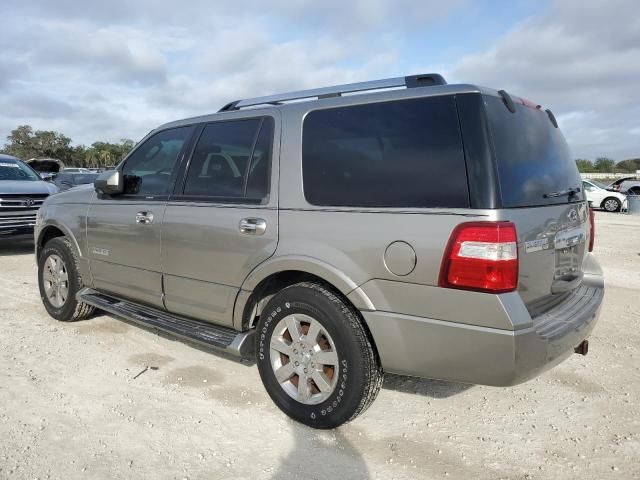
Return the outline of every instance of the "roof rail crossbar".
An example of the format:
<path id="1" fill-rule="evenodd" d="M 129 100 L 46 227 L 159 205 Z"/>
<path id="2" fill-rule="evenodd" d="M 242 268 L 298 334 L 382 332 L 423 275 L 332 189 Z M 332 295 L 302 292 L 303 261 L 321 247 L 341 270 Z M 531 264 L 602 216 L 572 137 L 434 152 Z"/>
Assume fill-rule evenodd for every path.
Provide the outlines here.
<path id="1" fill-rule="evenodd" d="M 219 112 L 235 110 L 245 107 L 261 105 L 274 105 L 289 101 L 316 98 L 327 98 L 338 97 L 346 93 L 352 93 L 402 87 L 410 88 L 439 85 L 445 85 L 446 82 L 442 76 L 438 74 L 423 74 L 404 77 L 399 77 L 363 82 L 297 91 L 273 95 L 239 100 L 229 103 L 222 108 Z"/>

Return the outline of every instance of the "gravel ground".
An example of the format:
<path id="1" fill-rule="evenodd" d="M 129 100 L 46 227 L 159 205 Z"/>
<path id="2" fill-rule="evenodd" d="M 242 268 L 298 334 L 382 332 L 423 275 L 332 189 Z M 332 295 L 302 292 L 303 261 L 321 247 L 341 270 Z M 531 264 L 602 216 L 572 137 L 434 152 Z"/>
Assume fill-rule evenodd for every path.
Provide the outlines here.
<path id="1" fill-rule="evenodd" d="M 321 479 L 381 478 L 568 479 L 640 478 L 640 362 L 640 217 L 598 213 L 596 251 L 605 271 L 608 288 L 601 319 L 592 336 L 589 356 L 575 355 L 561 365 L 524 385 L 505 389 L 388 376 L 376 403 L 361 418 L 335 431 L 317 432 L 288 420 L 271 403 L 260 382 L 257 369 L 197 349 L 103 315 L 77 324 L 58 323 L 47 315 L 37 294 L 36 269 L 30 243 L 0 242 L 0 449 L 0 478 L 154 478 Z M 146 366 L 158 367 L 133 379 Z"/>

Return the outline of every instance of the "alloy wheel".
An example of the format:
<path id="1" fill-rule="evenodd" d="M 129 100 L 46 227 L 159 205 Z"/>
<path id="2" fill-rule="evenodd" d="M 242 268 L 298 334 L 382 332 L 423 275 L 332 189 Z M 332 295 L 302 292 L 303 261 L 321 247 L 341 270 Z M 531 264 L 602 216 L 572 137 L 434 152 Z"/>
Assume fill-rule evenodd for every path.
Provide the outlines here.
<path id="1" fill-rule="evenodd" d="M 61 308 L 65 303 L 69 294 L 69 283 L 68 274 L 65 263 L 59 255 L 51 254 L 44 263 L 43 278 L 43 282 L 45 293 L 49 302 L 56 308 Z"/>
<path id="2" fill-rule="evenodd" d="M 292 398 L 301 403 L 308 405 L 318 404 L 326 400 L 334 391 L 338 382 L 339 366 L 338 356 L 334 341 L 319 321 L 307 315 L 301 314 L 290 314 L 280 320 L 273 331 L 270 342 L 270 350 L 271 366 L 276 379 L 284 391 Z"/>

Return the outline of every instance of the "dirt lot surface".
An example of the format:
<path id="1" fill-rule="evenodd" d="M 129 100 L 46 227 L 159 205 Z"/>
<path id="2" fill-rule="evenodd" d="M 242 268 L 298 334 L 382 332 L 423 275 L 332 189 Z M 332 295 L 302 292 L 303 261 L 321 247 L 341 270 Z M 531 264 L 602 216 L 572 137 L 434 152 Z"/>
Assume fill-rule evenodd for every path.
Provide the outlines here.
<path id="1" fill-rule="evenodd" d="M 31 244 L 2 241 L 0 247 L 0 478 L 32 479 L 119 478 L 349 479 L 354 478 L 574 479 L 640 478 L 640 217 L 597 213 L 596 253 L 606 273 L 607 291 L 601 319 L 591 339 L 591 352 L 585 357 L 574 355 L 562 365 L 523 385 L 502 389 L 389 376 L 375 404 L 359 419 L 335 431 L 315 431 L 290 421 L 274 407 L 261 385 L 256 367 L 240 364 L 103 315 L 80 323 L 58 323 L 47 315 L 39 299 Z M 146 366 L 158 367 L 133 379 Z"/>

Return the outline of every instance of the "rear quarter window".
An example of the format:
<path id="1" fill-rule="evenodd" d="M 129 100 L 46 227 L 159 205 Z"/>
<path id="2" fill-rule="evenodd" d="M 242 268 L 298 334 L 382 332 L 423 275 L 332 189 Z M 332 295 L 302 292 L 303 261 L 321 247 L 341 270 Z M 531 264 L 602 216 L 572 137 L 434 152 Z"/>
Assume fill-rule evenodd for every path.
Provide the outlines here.
<path id="1" fill-rule="evenodd" d="M 454 96 L 434 97 L 369 104 L 312 111 L 305 118 L 303 127 L 302 158 L 304 196 L 309 203 L 320 206 L 390 207 L 432 207 L 463 208 L 470 207 L 464 155 Z"/>
<path id="2" fill-rule="evenodd" d="M 491 132 L 491 136 L 496 159 L 503 206 L 508 208 L 549 205 L 565 203 L 569 201 L 569 196 L 544 197 L 548 194 L 581 187 L 581 178 L 566 141 L 559 128 L 555 128 L 544 110 L 532 108 L 514 101 L 516 110 L 514 114 L 508 110 L 500 97 L 485 95 L 484 101 Z M 571 197 L 571 201 L 584 201 L 583 192 Z"/>

